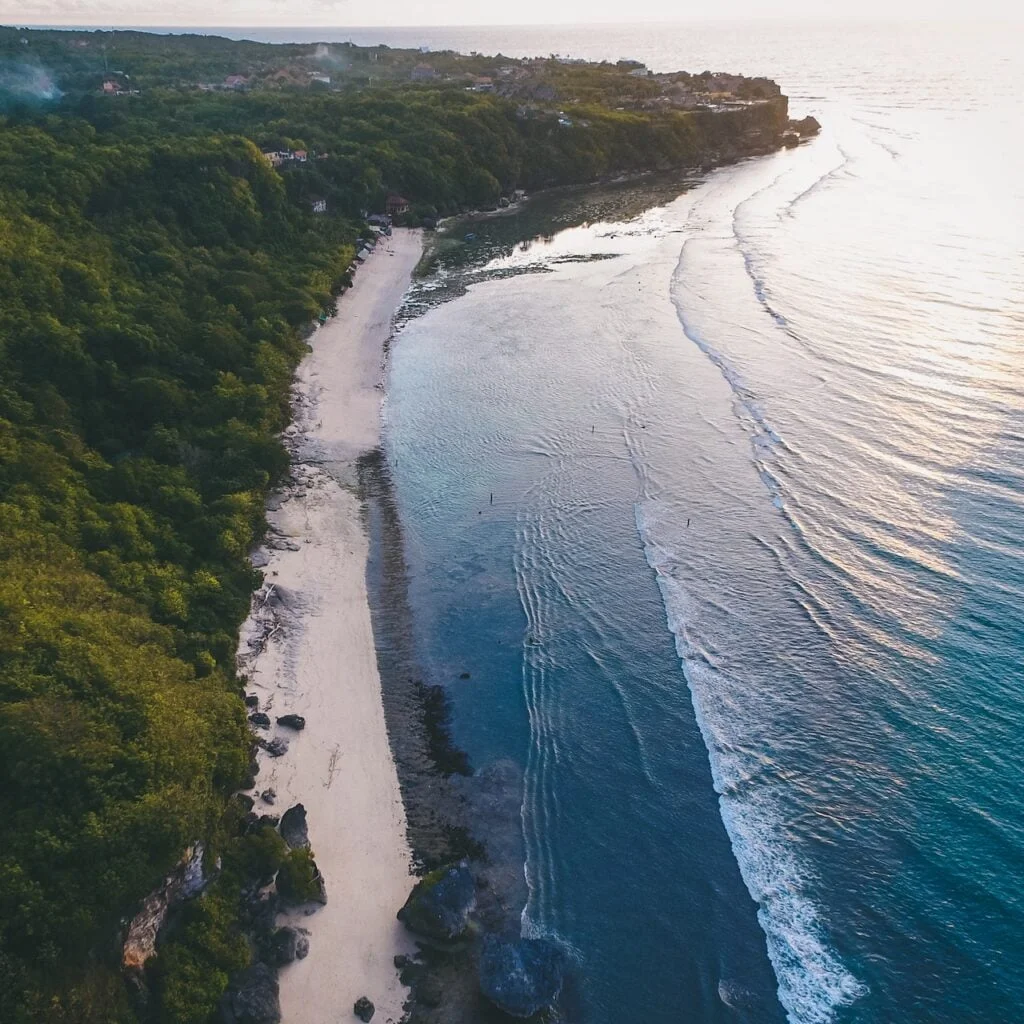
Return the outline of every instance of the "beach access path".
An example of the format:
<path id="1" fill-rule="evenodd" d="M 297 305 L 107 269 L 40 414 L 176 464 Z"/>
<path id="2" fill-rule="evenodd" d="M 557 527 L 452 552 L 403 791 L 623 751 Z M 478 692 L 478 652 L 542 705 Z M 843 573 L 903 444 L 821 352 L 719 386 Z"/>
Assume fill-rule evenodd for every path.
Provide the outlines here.
<path id="1" fill-rule="evenodd" d="M 285 438 L 292 455 L 292 481 L 268 500 L 269 538 L 253 559 L 264 567 L 265 583 L 241 632 L 239 664 L 272 727 L 256 731 L 267 741 L 284 738 L 289 749 L 278 758 L 260 750 L 255 812 L 278 815 L 298 802 L 307 809 L 311 847 L 326 883 L 328 903 L 314 912 L 301 909 L 282 916 L 278 922 L 309 930 L 309 956 L 283 968 L 279 977 L 283 1024 L 319 1024 L 350 1019 L 354 1002 L 365 995 L 375 1004 L 377 1021 L 400 1020 L 407 991 L 399 982 L 392 958 L 415 950 L 395 917 L 414 883 L 399 781 L 387 736 L 366 585 L 368 546 L 357 490 L 356 459 L 379 443 L 385 349 L 394 317 L 422 251 L 421 232 L 396 228 L 391 238 L 382 238 L 341 301 L 339 312 L 310 338 L 312 350 L 299 367 L 293 392 L 294 421 Z M 288 713 L 304 716 L 305 728 L 298 732 L 278 725 L 275 719 Z"/>

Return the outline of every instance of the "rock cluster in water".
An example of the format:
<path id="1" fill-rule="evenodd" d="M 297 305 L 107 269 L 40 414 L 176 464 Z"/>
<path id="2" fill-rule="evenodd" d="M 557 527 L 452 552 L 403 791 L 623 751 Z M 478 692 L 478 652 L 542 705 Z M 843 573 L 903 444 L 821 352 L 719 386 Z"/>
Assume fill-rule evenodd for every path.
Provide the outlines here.
<path id="1" fill-rule="evenodd" d="M 480 993 L 492 1004 L 507 1015 L 518 1018 L 531 1017 L 553 1006 L 561 992 L 566 966 L 566 955 L 559 946 L 546 939 L 506 939 L 493 934 L 485 934 L 480 942 L 475 941 L 481 923 L 472 919 L 476 906 L 476 881 L 466 860 L 430 873 L 417 883 L 398 916 L 409 930 L 425 941 L 427 947 L 469 950 L 458 955 L 476 958 Z M 436 1007 L 441 1003 L 443 994 L 437 981 L 426 967 L 401 956 L 395 961 L 404 982 L 413 986 L 415 1002 L 427 1007 Z"/>
<path id="2" fill-rule="evenodd" d="M 486 998 L 505 1013 L 518 1018 L 530 1017 L 551 1006 L 559 996 L 564 976 L 565 956 L 561 948 L 549 940 L 524 938 L 513 941 L 505 941 L 495 936 L 486 936 L 483 941 L 479 962 L 479 977 L 481 990 Z"/>

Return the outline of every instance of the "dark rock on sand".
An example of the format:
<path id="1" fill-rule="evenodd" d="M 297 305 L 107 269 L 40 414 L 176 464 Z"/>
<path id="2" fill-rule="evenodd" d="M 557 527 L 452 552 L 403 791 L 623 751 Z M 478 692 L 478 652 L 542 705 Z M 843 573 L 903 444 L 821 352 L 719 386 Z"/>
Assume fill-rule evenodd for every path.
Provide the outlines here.
<path id="1" fill-rule="evenodd" d="M 276 718 L 277 724 L 298 731 L 304 730 L 306 722 L 303 716 L 296 714 L 287 714 Z"/>
<path id="2" fill-rule="evenodd" d="M 235 977 L 221 1001 L 221 1019 L 224 1024 L 280 1024 L 281 1018 L 278 983 L 276 972 L 266 964 L 256 963 Z"/>
<path id="3" fill-rule="evenodd" d="M 273 788 L 269 788 L 261 793 L 261 799 L 265 804 L 274 805 L 276 798 L 276 792 Z"/>
<path id="4" fill-rule="evenodd" d="M 255 709 L 258 708 L 259 702 L 259 697 L 254 694 L 245 695 L 245 705 L 249 708 Z"/>
<path id="5" fill-rule="evenodd" d="M 393 958 L 393 962 L 396 969 L 401 970 L 410 965 L 413 961 L 408 955 L 402 954 L 398 954 Z"/>
<path id="6" fill-rule="evenodd" d="M 366 1024 L 371 1020 L 375 1012 L 375 1006 L 367 997 L 363 996 L 358 999 L 354 1005 L 353 1009 L 354 1015 Z"/>
<path id="7" fill-rule="evenodd" d="M 307 936 L 292 927 L 284 926 L 276 930 L 271 937 L 271 956 L 276 964 L 281 965 L 305 958 L 309 951 L 309 941 Z"/>
<path id="8" fill-rule="evenodd" d="M 285 841 L 291 849 L 306 848 L 310 846 L 306 813 L 304 805 L 299 803 L 285 811 L 280 821 L 280 832 Z"/>
<path id="9" fill-rule="evenodd" d="M 261 728 L 269 728 L 271 724 L 270 716 L 265 713 L 259 712 L 254 712 L 248 716 L 248 720 L 254 727 Z"/>
<path id="10" fill-rule="evenodd" d="M 475 882 L 466 860 L 432 872 L 418 882 L 402 909 L 398 913 L 398 919 L 410 930 L 424 938 L 447 942 L 460 938 L 466 930 L 470 915 L 476 904 Z"/>
<path id="11" fill-rule="evenodd" d="M 551 1006 L 557 998 L 561 990 L 565 966 L 565 954 L 557 945 L 545 939 L 523 939 L 513 942 L 506 942 L 494 936 L 487 936 L 483 942 L 479 963 L 479 978 L 481 990 L 486 998 L 505 1013 L 518 1018 L 527 1018 Z"/>
<path id="12" fill-rule="evenodd" d="M 288 751 L 288 741 L 281 737 L 276 737 L 271 740 L 267 741 L 261 738 L 257 742 L 271 757 L 279 757 Z"/>

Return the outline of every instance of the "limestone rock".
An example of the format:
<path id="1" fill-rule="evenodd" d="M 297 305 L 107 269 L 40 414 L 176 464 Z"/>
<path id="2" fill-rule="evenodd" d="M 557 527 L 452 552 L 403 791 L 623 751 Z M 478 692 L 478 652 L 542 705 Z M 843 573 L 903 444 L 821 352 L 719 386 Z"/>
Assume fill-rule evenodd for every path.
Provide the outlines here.
<path id="1" fill-rule="evenodd" d="M 127 971 L 141 973 L 147 960 L 156 953 L 157 937 L 170 911 L 176 906 L 202 892 L 212 879 L 204 873 L 204 845 L 198 842 L 186 850 L 184 856 L 175 869 L 154 892 L 145 899 L 141 908 L 129 925 L 122 952 L 122 965 Z"/>

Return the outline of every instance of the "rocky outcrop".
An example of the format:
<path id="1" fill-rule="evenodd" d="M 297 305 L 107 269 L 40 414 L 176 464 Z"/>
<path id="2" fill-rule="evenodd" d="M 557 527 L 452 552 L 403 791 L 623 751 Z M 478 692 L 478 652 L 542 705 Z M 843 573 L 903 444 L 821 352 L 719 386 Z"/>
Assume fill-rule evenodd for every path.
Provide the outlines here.
<path id="1" fill-rule="evenodd" d="M 303 716 L 296 714 L 288 714 L 280 716 L 276 719 L 278 725 L 298 731 L 304 730 L 306 722 Z"/>
<path id="2" fill-rule="evenodd" d="M 263 963 L 256 963 L 235 977 L 221 1001 L 220 1012 L 222 1024 L 281 1024 L 278 978 L 274 969 Z"/>
<path id="3" fill-rule="evenodd" d="M 129 925 L 122 951 L 122 966 L 131 973 L 140 976 L 146 961 L 156 953 L 156 944 L 158 935 L 172 909 L 203 891 L 212 879 L 204 873 L 204 845 L 198 842 L 186 850 L 185 854 L 175 869 L 164 881 L 162 885 L 147 897 L 139 911 Z"/>
<path id="4" fill-rule="evenodd" d="M 504 941 L 494 936 L 486 936 L 483 943 L 479 961 L 479 978 L 481 991 L 488 1000 L 505 1013 L 518 1018 L 530 1017 L 552 1006 L 561 991 L 565 967 L 565 955 L 557 945 L 545 939 L 520 939 L 514 942 Z"/>
<path id="5" fill-rule="evenodd" d="M 291 849 L 308 848 L 310 844 L 308 830 L 306 811 L 303 804 L 299 803 L 285 811 L 280 822 L 280 832 L 282 837 Z"/>
<path id="6" fill-rule="evenodd" d="M 409 930 L 426 939 L 443 942 L 452 942 L 462 937 L 467 930 L 470 915 L 476 904 L 475 881 L 466 861 L 442 868 L 427 875 L 416 885 L 402 909 L 398 913 L 398 918 Z"/>

